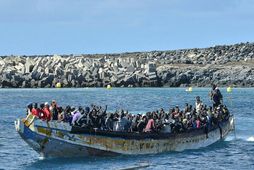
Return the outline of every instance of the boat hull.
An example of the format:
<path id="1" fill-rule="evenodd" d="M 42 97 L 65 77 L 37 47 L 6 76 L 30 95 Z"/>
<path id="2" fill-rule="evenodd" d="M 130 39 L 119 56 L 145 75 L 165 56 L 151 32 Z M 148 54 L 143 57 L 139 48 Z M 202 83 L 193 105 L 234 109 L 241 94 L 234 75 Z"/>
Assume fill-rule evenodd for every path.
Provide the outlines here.
<path id="1" fill-rule="evenodd" d="M 46 122 L 39 120 L 29 123 L 26 121 L 18 119 L 15 123 L 16 130 L 25 141 L 36 151 L 45 157 L 59 157 L 82 156 L 113 156 L 123 154 L 127 155 L 150 154 L 173 151 L 182 151 L 188 149 L 196 149 L 208 146 L 226 137 L 230 131 L 234 130 L 234 120 L 232 115 L 229 120 L 220 125 L 220 128 L 216 128 L 206 133 L 202 130 L 193 133 L 169 134 L 165 134 L 158 138 L 150 135 L 141 135 L 137 134 L 133 136 L 130 134 L 126 135 L 114 134 L 115 135 L 102 134 L 94 132 L 77 132 L 72 130 L 74 128 L 65 123 L 51 122 Z"/>

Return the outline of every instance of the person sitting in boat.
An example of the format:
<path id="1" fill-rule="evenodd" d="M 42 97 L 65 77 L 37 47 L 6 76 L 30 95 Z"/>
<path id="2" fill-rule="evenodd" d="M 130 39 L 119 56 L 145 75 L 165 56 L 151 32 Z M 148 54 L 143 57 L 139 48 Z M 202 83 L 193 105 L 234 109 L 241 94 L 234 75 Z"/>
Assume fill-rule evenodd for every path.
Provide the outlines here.
<path id="1" fill-rule="evenodd" d="M 221 105 L 220 105 L 217 107 L 218 119 L 220 122 L 227 120 L 229 116 L 229 113 L 226 107 L 227 106 Z"/>
<path id="2" fill-rule="evenodd" d="M 39 113 L 38 104 L 37 103 L 33 103 L 33 107 L 31 111 L 31 112 L 35 117 L 39 118 Z"/>
<path id="3" fill-rule="evenodd" d="M 97 109 L 98 109 L 95 105 L 91 105 L 92 109 L 90 113 L 88 115 L 88 126 L 92 128 L 99 128 L 100 126 L 100 119 L 97 113 Z"/>
<path id="4" fill-rule="evenodd" d="M 105 128 L 106 130 L 113 131 L 114 126 L 113 113 L 108 113 L 105 123 L 106 127 Z"/>
<path id="5" fill-rule="evenodd" d="M 226 120 L 228 120 L 229 116 L 230 118 L 230 113 L 227 107 L 226 106 L 225 104 L 223 107 L 224 116 L 223 119 Z"/>
<path id="6" fill-rule="evenodd" d="M 160 131 L 163 133 L 171 133 L 171 128 L 172 130 L 171 125 L 173 123 L 173 119 L 171 118 L 169 114 L 166 114 L 164 119 L 163 122 L 163 126 Z"/>
<path id="7" fill-rule="evenodd" d="M 25 122 L 31 118 L 32 120 L 32 122 L 35 118 L 32 113 L 33 105 L 33 103 L 29 103 L 27 106 L 26 113 L 27 116 L 26 117 L 24 121 L 25 121 Z"/>
<path id="8" fill-rule="evenodd" d="M 33 104 L 31 103 L 30 103 L 27 105 L 26 114 L 27 115 L 31 114 L 32 108 L 33 108 Z"/>
<path id="9" fill-rule="evenodd" d="M 183 126 L 182 122 L 179 117 L 178 117 L 174 119 L 175 121 L 173 125 L 172 126 L 172 132 L 174 133 L 178 133 L 182 131 L 183 131 Z"/>
<path id="10" fill-rule="evenodd" d="M 44 113 L 44 109 L 43 111 L 45 105 L 44 104 L 40 104 L 40 109 L 38 109 L 39 113 L 39 118 L 43 120 L 44 122 L 47 118 L 46 117 L 46 114 Z"/>
<path id="11" fill-rule="evenodd" d="M 200 117 L 198 116 L 195 121 L 196 125 L 196 128 L 199 128 L 197 129 L 201 128 L 201 124 Z"/>
<path id="12" fill-rule="evenodd" d="M 188 115 L 187 113 L 187 128 L 188 130 L 192 129 L 192 116 L 190 112 L 189 113 Z"/>
<path id="13" fill-rule="evenodd" d="M 72 121 L 71 108 L 68 104 L 68 107 L 67 105 L 64 111 L 64 119 L 63 120 L 64 122 L 68 122 L 70 125 Z"/>
<path id="14" fill-rule="evenodd" d="M 154 118 L 155 115 L 154 114 L 150 114 L 148 120 L 148 122 L 144 130 L 144 132 L 154 132 L 156 129 L 155 124 L 155 120 L 154 122 L 155 116 Z"/>
<path id="15" fill-rule="evenodd" d="M 212 89 L 210 93 L 210 96 L 213 103 L 213 108 L 216 108 L 217 107 L 222 103 L 223 97 L 218 87 L 214 84 L 212 85 Z"/>
<path id="16" fill-rule="evenodd" d="M 185 113 L 191 112 L 192 109 L 192 105 L 190 105 L 187 103 L 185 103 L 184 113 L 187 114 Z"/>
<path id="17" fill-rule="evenodd" d="M 163 115 L 159 114 L 155 114 L 154 117 L 155 126 L 157 131 L 159 131 L 163 128 L 165 119 L 164 116 L 166 115 L 162 114 Z"/>
<path id="18" fill-rule="evenodd" d="M 131 130 L 130 128 L 131 132 L 137 132 L 138 130 L 138 124 L 141 118 L 141 114 L 136 114 L 138 115 L 134 115 L 131 123 Z"/>
<path id="19" fill-rule="evenodd" d="M 182 121 L 183 130 L 187 130 L 188 128 L 188 122 L 187 118 L 184 118 Z"/>
<path id="20" fill-rule="evenodd" d="M 89 112 L 90 112 L 90 108 L 89 107 L 85 107 L 85 109 L 82 109 L 80 118 L 76 121 L 76 123 L 78 126 L 85 127 L 87 126 L 87 122 L 89 122 L 87 120 Z"/>
<path id="21" fill-rule="evenodd" d="M 50 108 L 50 112 L 52 113 L 52 120 L 58 120 L 58 113 L 57 108 L 57 104 L 55 100 L 52 100 Z"/>
<path id="22" fill-rule="evenodd" d="M 105 107 L 105 109 L 104 109 L 100 106 L 98 110 L 97 109 L 97 114 L 99 119 L 100 125 L 98 128 L 103 129 L 107 128 L 106 127 L 106 123 L 105 125 L 106 120 L 107 112 L 106 114 L 107 110 L 107 104 Z"/>
<path id="23" fill-rule="evenodd" d="M 198 115 L 199 115 L 203 106 L 202 100 L 201 102 L 199 95 L 198 97 L 197 95 L 195 104 L 196 108 L 196 111 Z"/>
<path id="24" fill-rule="evenodd" d="M 122 109 L 120 117 L 116 123 L 116 125 L 115 130 L 118 131 L 128 131 L 128 128 L 129 122 L 125 116 L 124 112 Z"/>
<path id="25" fill-rule="evenodd" d="M 80 106 L 79 109 L 75 109 L 72 113 L 73 117 L 72 115 L 72 123 L 70 124 L 75 125 L 76 125 L 76 121 L 81 117 L 81 112 L 80 112 L 82 109 Z"/>
<path id="26" fill-rule="evenodd" d="M 144 114 L 143 114 L 137 126 L 138 132 L 143 132 L 143 131 L 147 124 L 148 120 L 146 115 Z"/>
<path id="27" fill-rule="evenodd" d="M 58 122 L 60 122 L 64 120 L 64 112 L 62 107 L 58 107 L 57 109 L 58 115 Z"/>
<path id="28" fill-rule="evenodd" d="M 44 106 L 43 111 L 46 117 L 46 120 L 49 121 L 50 121 L 52 117 L 51 116 L 50 109 L 49 111 L 49 106 L 48 102 L 45 102 Z"/>
<path id="29" fill-rule="evenodd" d="M 155 114 L 155 120 L 154 118 L 155 122 L 156 130 L 159 131 L 161 131 L 163 129 L 166 122 L 166 118 L 167 120 L 168 118 L 167 112 L 166 114 L 163 108 L 161 108 L 159 112 Z"/>
<path id="30" fill-rule="evenodd" d="M 174 119 L 178 118 L 180 115 L 180 110 L 178 105 L 174 108 L 173 109 L 173 113 L 172 114 Z"/>

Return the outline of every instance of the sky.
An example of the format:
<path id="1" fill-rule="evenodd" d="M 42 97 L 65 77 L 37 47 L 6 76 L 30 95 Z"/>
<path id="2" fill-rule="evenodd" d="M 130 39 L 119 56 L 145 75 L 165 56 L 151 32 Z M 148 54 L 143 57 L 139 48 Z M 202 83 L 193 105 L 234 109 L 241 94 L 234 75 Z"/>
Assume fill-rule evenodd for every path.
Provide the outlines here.
<path id="1" fill-rule="evenodd" d="M 111 53 L 178 49 L 191 48 L 199 48 L 208 47 L 216 45 L 233 44 L 243 42 L 254 42 L 254 0 L 23 0 L 0 0 L 0 55 L 36 55 L 59 54 L 82 54 Z"/>

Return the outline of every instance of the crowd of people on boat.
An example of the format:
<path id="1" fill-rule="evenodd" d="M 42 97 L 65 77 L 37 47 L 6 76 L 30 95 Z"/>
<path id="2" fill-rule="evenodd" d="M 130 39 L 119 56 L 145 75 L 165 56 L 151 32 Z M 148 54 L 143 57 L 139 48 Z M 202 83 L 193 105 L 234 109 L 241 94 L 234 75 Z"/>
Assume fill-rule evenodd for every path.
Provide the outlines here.
<path id="1" fill-rule="evenodd" d="M 199 96 L 196 96 L 195 107 L 187 103 L 185 104 L 184 109 L 180 109 L 180 107 L 176 106 L 166 112 L 163 108 L 158 110 L 145 113 L 146 114 L 132 114 L 127 111 L 122 110 L 118 110 L 114 112 L 107 112 L 107 106 L 103 107 L 92 104 L 90 107 L 78 107 L 78 108 L 67 106 L 65 108 L 58 106 L 56 101 L 54 99 L 50 104 L 46 102 L 43 104 L 32 103 L 27 106 L 27 114 L 35 117 L 44 121 L 51 121 L 66 122 L 73 126 L 77 126 L 90 129 L 90 128 L 108 131 L 135 132 L 171 132 L 175 133 L 187 131 L 193 129 L 203 128 L 208 129 L 218 126 L 220 122 L 226 120 L 229 116 L 229 112 L 226 106 L 222 104 L 223 97 L 218 88 L 214 85 L 210 94 L 213 106 L 209 107 L 203 103 Z"/>

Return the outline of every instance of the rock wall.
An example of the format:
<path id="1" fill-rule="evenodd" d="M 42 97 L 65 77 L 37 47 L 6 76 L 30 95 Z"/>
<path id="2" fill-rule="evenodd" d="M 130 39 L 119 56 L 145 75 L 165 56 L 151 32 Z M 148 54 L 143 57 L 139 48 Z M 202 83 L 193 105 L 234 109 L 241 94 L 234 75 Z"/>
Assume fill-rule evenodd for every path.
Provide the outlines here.
<path id="1" fill-rule="evenodd" d="M 169 87 L 190 86 L 210 86 L 212 82 L 222 86 L 254 86 L 254 43 L 241 43 L 241 44 L 217 46 L 208 48 L 198 49 L 187 49 L 167 51 L 137 52 L 132 53 L 110 54 L 80 55 L 61 55 L 25 56 L 0 56 L 0 87 L 54 87 L 59 82 L 65 87 L 104 87 L 110 84 L 116 87 L 158 87 L 165 86 Z"/>

